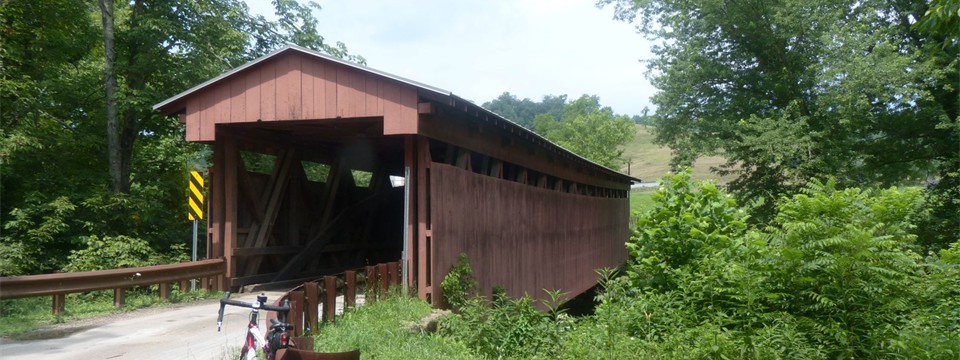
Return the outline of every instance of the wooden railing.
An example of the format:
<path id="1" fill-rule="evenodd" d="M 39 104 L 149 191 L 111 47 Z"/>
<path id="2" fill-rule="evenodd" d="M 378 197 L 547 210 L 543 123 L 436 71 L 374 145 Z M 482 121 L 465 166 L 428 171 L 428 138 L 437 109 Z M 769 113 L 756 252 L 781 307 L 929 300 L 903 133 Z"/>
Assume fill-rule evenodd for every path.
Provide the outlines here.
<path id="1" fill-rule="evenodd" d="M 213 288 L 224 291 L 223 277 L 226 262 L 222 259 L 209 259 L 199 261 L 174 264 L 95 271 L 62 273 L 8 277 L 0 277 L 0 300 L 41 296 L 53 296 L 52 306 L 54 314 L 62 314 L 65 310 L 65 294 L 114 289 L 114 306 L 122 307 L 125 303 L 125 292 L 128 287 L 159 284 L 159 296 L 165 299 L 170 295 L 171 283 L 179 282 L 181 291 L 186 288 L 189 280 L 200 280 L 199 288 L 209 290 Z"/>
<path id="2" fill-rule="evenodd" d="M 399 262 L 390 262 L 347 271 L 334 275 L 325 276 L 320 279 L 306 282 L 292 289 L 276 300 L 275 304 L 279 305 L 284 299 L 289 300 L 291 309 L 286 321 L 294 326 L 290 330 L 292 337 L 302 337 L 307 334 L 309 329 L 316 330 L 320 320 L 327 322 L 335 322 L 336 298 L 340 295 L 344 295 L 344 309 L 356 307 L 358 291 L 364 296 L 364 302 L 372 302 L 385 297 L 391 285 L 401 285 Z M 303 348 L 312 350 L 312 345 L 308 345 Z M 323 310 L 322 314 L 318 314 L 321 304 Z"/>

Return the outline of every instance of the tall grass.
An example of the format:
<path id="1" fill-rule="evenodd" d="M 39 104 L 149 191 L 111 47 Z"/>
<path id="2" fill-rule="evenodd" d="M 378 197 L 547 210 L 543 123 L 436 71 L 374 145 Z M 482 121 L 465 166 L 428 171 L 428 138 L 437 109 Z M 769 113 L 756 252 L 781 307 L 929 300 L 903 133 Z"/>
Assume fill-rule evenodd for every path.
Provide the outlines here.
<path id="1" fill-rule="evenodd" d="M 469 349 L 454 340 L 412 329 L 411 324 L 419 320 L 431 312 L 430 305 L 416 298 L 393 296 L 385 300 L 369 303 L 354 310 L 348 311 L 333 324 L 327 324 L 320 327 L 314 341 L 316 351 L 325 352 L 339 352 L 359 349 L 363 358 L 368 359 L 476 359 Z"/>

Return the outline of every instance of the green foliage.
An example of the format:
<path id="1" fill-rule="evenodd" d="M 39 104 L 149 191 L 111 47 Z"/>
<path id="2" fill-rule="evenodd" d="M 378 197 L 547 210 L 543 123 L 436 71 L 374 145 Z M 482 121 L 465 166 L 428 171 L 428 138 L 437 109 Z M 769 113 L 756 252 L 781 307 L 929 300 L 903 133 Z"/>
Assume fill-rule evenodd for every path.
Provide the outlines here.
<path id="1" fill-rule="evenodd" d="M 663 186 L 652 195 L 654 206 L 638 219 L 634 235 L 626 245 L 634 265 L 627 272 L 627 276 L 636 287 L 661 289 L 675 287 L 674 275 L 680 270 L 692 264 L 699 264 L 705 259 L 715 255 L 717 251 L 731 248 L 735 239 L 742 235 L 746 227 L 746 214 L 737 207 L 733 198 L 721 192 L 714 184 L 703 182 L 694 184 L 688 171 L 664 178 Z"/>
<path id="2" fill-rule="evenodd" d="M 442 281 L 440 285 L 446 304 L 457 312 L 464 307 L 469 299 L 477 295 L 478 281 L 473 277 L 473 273 L 466 254 L 462 253 L 458 257 L 457 261 L 452 267 Z"/>
<path id="3" fill-rule="evenodd" d="M 804 186 L 808 178 L 831 176 L 842 186 L 885 186 L 916 183 L 957 171 L 956 162 L 960 132 L 957 123 L 960 112 L 960 90 L 957 86 L 960 52 L 956 37 L 956 0 L 930 2 L 883 0 L 808 1 L 804 0 L 753 1 L 601 0 L 600 5 L 613 5 L 618 20 L 635 21 L 640 32 L 661 43 L 653 48 L 654 58 L 648 62 L 653 84 L 660 90 L 651 100 L 657 105 L 652 124 L 658 141 L 674 149 L 673 165 L 688 165 L 701 156 L 724 156 L 728 162 L 716 170 L 722 175 L 737 175 L 729 185 L 741 202 L 755 205 L 752 219 L 761 222 L 769 220 L 777 200 Z M 916 29 L 910 24 L 919 19 Z"/>
<path id="4" fill-rule="evenodd" d="M 528 98 L 520 99 L 508 92 L 505 92 L 493 100 L 485 103 L 481 106 L 486 109 L 494 112 L 526 128 L 533 130 L 535 117 L 542 114 L 550 114 L 556 118 L 561 118 L 567 99 L 567 95 L 553 96 L 555 95 L 545 95 L 540 102 L 534 102 Z"/>
<path id="5" fill-rule="evenodd" d="M 940 35 L 944 36 L 944 46 L 960 46 L 960 1 L 956 0 L 932 0 L 929 7 L 922 18 L 913 26 L 921 31 Z"/>
<path id="6" fill-rule="evenodd" d="M 172 257 L 166 256 L 152 249 L 146 240 L 120 235 L 118 236 L 106 236 L 102 238 L 95 236 L 83 239 L 85 247 L 74 251 L 70 254 L 67 265 L 63 267 L 65 271 L 89 271 L 131 267 L 137 267 L 178 262 L 182 260 L 190 260 L 187 256 L 187 250 L 184 245 L 179 245 L 169 253 L 174 255 Z"/>
<path id="7" fill-rule="evenodd" d="M 914 236 L 908 232 L 912 226 L 907 220 L 920 203 L 921 195 L 918 189 L 898 190 L 894 188 L 873 192 L 852 188 L 838 190 L 833 180 L 823 183 L 814 180 L 798 194 L 783 203 L 771 229 L 771 247 L 776 250 L 770 264 L 777 270 L 769 275 L 779 299 L 779 307 L 798 317 L 802 328 L 819 344 L 830 350 L 833 355 L 845 357 L 874 357 L 883 346 L 886 339 L 896 333 L 890 327 L 900 325 L 901 316 L 914 309 L 916 299 L 912 287 L 921 276 L 920 256 L 914 252 Z"/>
<path id="8" fill-rule="evenodd" d="M 534 128 L 537 133 L 565 148 L 603 166 L 614 169 L 619 169 L 624 162 L 623 156 L 623 148 L 626 143 L 633 139 L 635 131 L 633 122 L 625 115 L 615 115 L 610 107 L 600 107 L 599 97 L 584 95 L 564 107 L 562 117 L 558 119 L 549 113 L 538 115 L 534 120 Z"/>
<path id="9" fill-rule="evenodd" d="M 913 232 L 918 235 L 918 243 L 924 247 L 928 252 L 934 252 L 947 247 L 960 240 L 960 155 L 953 161 L 958 170 L 949 172 L 924 193 L 924 202 L 921 213 L 916 214 L 917 229 Z"/>
<path id="10" fill-rule="evenodd" d="M 782 200 L 769 226 L 762 229 L 747 229 L 743 213 L 730 198 L 708 183 L 690 185 L 687 173 L 667 177 L 652 209 L 642 215 L 628 247 L 632 259 L 622 277 L 604 271 L 594 327 L 603 331 L 589 339 L 592 346 L 615 355 L 628 348 L 641 353 L 638 357 L 699 358 L 949 358 L 958 353 L 956 311 L 958 298 L 955 246 L 926 261 L 918 255 L 913 222 L 923 201 L 923 190 L 917 188 L 876 190 L 838 189 L 835 181 L 811 181 L 799 194 Z"/>
<path id="11" fill-rule="evenodd" d="M 119 194 L 112 190 L 108 164 L 104 88 L 104 48 L 100 10 L 96 2 L 53 0 L 46 1 L 12 0 L 0 4 L 0 105 L 0 215 L 3 231 L 0 235 L 0 272 L 4 275 L 41 273 L 63 269 L 71 251 L 86 247 L 85 239 L 115 239 L 121 236 L 145 240 L 154 253 L 184 251 L 176 244 L 187 243 L 191 229 L 186 219 L 188 171 L 205 168 L 211 153 L 202 145 L 184 143 L 182 125 L 153 111 L 151 105 L 290 42 L 362 64 L 363 58 L 350 54 L 342 43 L 331 44 L 317 33 L 316 4 L 287 0 L 273 1 L 277 21 L 250 14 L 243 0 L 171 0 L 115 2 L 116 78 L 117 127 L 121 157 Z"/>
<path id="12" fill-rule="evenodd" d="M 322 326 L 318 330 L 314 340 L 315 350 L 323 352 L 338 352 L 359 349 L 364 358 L 383 359 L 478 359 L 461 343 L 449 338 L 432 334 L 425 334 L 409 329 L 409 324 L 417 321 L 431 313 L 431 306 L 418 299 L 399 296 L 394 296 L 381 301 L 368 303 L 354 310 L 347 311 L 342 317 L 338 317 L 336 323 Z"/>
<path id="13" fill-rule="evenodd" d="M 0 237 L 3 251 L 0 255 L 0 273 L 5 276 L 45 272 L 58 269 L 60 265 L 67 255 L 64 250 L 56 251 L 61 246 L 61 236 L 70 228 L 70 218 L 77 208 L 67 197 L 58 197 L 49 202 L 44 202 L 41 195 L 36 193 L 28 195 L 28 201 L 23 208 L 15 208 L 11 210 L 3 227 L 3 233 Z"/>
<path id="14" fill-rule="evenodd" d="M 543 314 L 537 307 L 537 301 L 528 296 L 513 300 L 506 295 L 506 290 L 501 286 L 495 286 L 490 300 L 476 294 L 476 284 L 466 255 L 461 253 L 457 263 L 445 277 L 441 285 L 448 302 L 453 305 L 456 313 L 443 319 L 439 327 L 440 333 L 461 342 L 484 357 L 495 358 L 556 358 L 560 356 L 560 345 L 565 332 L 571 328 L 573 321 L 562 308 L 564 294 L 559 291 L 545 291 L 551 300 L 540 300 L 541 305 L 548 310 Z"/>
<path id="15" fill-rule="evenodd" d="M 549 292 L 553 301 L 543 301 L 543 305 L 551 309 L 546 313 L 540 312 L 535 301 L 527 295 L 517 299 L 510 299 L 503 295 L 495 295 L 493 301 L 477 296 L 468 299 L 459 312 L 443 319 L 439 328 L 441 334 L 456 339 L 486 358 L 558 358 L 561 353 L 561 341 L 573 324 L 573 319 L 558 309 L 561 304 L 559 292 Z"/>

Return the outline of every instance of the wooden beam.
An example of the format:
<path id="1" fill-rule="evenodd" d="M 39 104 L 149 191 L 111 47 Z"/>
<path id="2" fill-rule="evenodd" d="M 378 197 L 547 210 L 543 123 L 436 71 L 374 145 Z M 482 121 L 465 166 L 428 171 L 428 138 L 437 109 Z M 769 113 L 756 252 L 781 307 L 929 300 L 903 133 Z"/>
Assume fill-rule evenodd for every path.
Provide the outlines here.
<path id="1" fill-rule="evenodd" d="M 272 232 L 280 206 L 285 194 L 286 186 L 289 182 L 289 174 L 293 161 L 297 158 L 295 151 L 291 149 L 285 152 L 284 157 L 278 160 L 279 166 L 275 167 L 275 175 L 271 176 L 273 184 L 264 192 L 269 194 L 263 214 L 263 223 L 259 226 L 258 231 L 255 235 L 254 242 L 250 247 L 259 248 L 265 245 Z M 262 255 L 251 259 L 246 266 L 245 276 L 249 276 L 258 272 L 263 259 Z"/>
<path id="2" fill-rule="evenodd" d="M 419 136 L 416 140 L 416 168 L 411 170 L 411 176 L 416 176 L 416 186 L 410 196 L 416 198 L 417 248 L 416 258 L 417 268 L 417 288 L 419 299 L 426 300 L 431 297 L 429 289 L 431 279 L 429 270 L 432 265 L 428 260 L 428 252 L 427 243 L 429 224 L 429 217 L 428 213 L 429 201 L 428 185 L 429 177 L 428 173 L 430 162 L 430 140 Z"/>
<path id="3" fill-rule="evenodd" d="M 417 107 L 418 113 L 419 114 L 435 114 L 435 110 L 434 106 L 432 102 L 420 102 Z"/>
<path id="4" fill-rule="evenodd" d="M 456 162 L 455 166 L 464 169 L 468 171 L 472 171 L 472 167 L 471 154 L 469 150 L 464 149 L 460 148 L 457 155 Z"/>
<path id="5" fill-rule="evenodd" d="M 330 180 L 326 183 L 326 187 L 323 195 L 321 199 L 321 204 L 323 204 L 323 208 L 319 224 L 321 228 L 328 222 L 332 215 L 340 183 L 345 173 L 352 177 L 352 173 L 345 166 L 338 157 L 331 169 L 332 173 L 328 176 Z"/>
<path id="6" fill-rule="evenodd" d="M 503 179 L 503 162 L 497 159 L 493 159 L 492 162 L 490 169 L 489 176 L 491 176 L 499 179 Z"/>
<path id="7" fill-rule="evenodd" d="M 283 246 L 258 247 L 240 248 L 234 249 L 234 256 L 238 257 L 255 256 L 272 255 L 293 254 L 302 251 L 303 247 L 295 245 L 287 245 Z"/>
<path id="8" fill-rule="evenodd" d="M 238 172 L 239 178 L 239 188 L 244 198 L 248 203 L 248 209 L 252 209 L 251 213 L 256 217 L 256 221 L 263 222 L 262 213 L 260 210 L 263 206 L 260 201 L 260 197 L 256 195 L 256 192 L 249 172 L 246 168 L 244 162 L 240 161 L 238 164 L 239 168 Z"/>
<path id="9" fill-rule="evenodd" d="M 232 252 L 233 248 L 237 247 L 237 229 L 238 225 L 237 208 L 237 199 L 238 195 L 237 186 L 237 175 L 239 156 L 236 140 L 228 137 L 220 137 L 224 143 L 224 219 L 223 241 L 224 255 L 227 261 L 226 266 L 225 277 L 229 279 L 237 275 L 237 266 L 236 259 L 232 258 Z"/>
<path id="10" fill-rule="evenodd" d="M 407 255 L 407 277 L 408 283 L 404 285 L 406 289 L 412 288 L 413 284 L 416 283 L 416 260 L 417 228 L 416 224 L 417 206 L 416 186 L 417 182 L 417 168 L 415 162 L 416 150 L 415 146 L 416 142 L 414 136 L 406 136 L 404 140 L 404 159 L 405 171 L 409 170 L 406 181 L 404 190 L 408 191 L 407 198 L 409 203 L 405 209 L 407 216 L 407 223 L 403 225 L 407 227 L 407 246 L 405 250 Z"/>
<path id="11" fill-rule="evenodd" d="M 341 212 L 325 226 L 310 240 L 303 246 L 303 250 L 287 262 L 283 269 L 278 272 L 273 281 L 279 281 L 289 276 L 302 267 L 308 258 L 315 256 L 317 252 L 333 240 L 335 235 L 338 235 L 342 226 L 352 221 L 361 215 L 364 215 L 369 207 L 378 205 L 382 194 L 377 194 L 368 197 L 348 207 Z"/>

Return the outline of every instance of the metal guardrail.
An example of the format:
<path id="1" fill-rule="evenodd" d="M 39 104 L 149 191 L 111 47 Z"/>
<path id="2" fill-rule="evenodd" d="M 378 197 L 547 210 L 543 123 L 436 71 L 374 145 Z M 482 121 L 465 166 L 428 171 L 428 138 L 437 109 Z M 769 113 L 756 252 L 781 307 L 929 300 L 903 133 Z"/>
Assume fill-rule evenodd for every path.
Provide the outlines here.
<path id="1" fill-rule="evenodd" d="M 0 277 L 0 300 L 40 296 L 53 296 L 53 313 L 58 314 L 63 312 L 65 294 L 102 290 L 114 289 L 114 302 L 116 306 L 123 306 L 125 299 L 125 289 L 131 287 L 158 284 L 160 289 L 160 296 L 166 298 L 169 294 L 169 283 L 180 282 L 182 289 L 188 280 L 201 279 L 201 288 L 207 289 L 212 279 L 221 277 L 225 270 L 225 259 L 209 259 L 194 262 L 96 271 L 61 273 L 7 277 Z M 218 288 L 223 286 L 222 279 L 219 283 Z"/>

